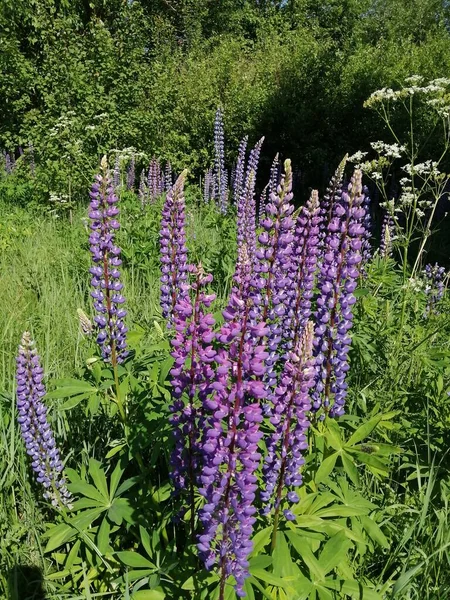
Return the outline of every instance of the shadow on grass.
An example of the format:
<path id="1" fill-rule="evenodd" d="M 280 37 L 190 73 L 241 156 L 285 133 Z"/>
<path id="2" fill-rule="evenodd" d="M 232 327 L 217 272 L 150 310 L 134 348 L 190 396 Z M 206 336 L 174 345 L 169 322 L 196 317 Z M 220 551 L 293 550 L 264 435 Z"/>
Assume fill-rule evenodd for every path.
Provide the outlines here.
<path id="1" fill-rule="evenodd" d="M 41 570 L 37 566 L 17 565 L 10 570 L 8 582 L 9 586 L 9 593 L 8 600 L 46 600 L 46 595 L 43 586 L 43 582 Z"/>

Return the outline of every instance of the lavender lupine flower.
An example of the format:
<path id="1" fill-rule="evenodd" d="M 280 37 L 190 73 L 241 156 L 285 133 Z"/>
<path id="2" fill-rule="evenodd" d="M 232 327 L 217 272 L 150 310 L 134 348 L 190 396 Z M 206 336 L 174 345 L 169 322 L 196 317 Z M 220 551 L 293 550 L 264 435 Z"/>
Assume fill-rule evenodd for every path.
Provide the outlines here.
<path id="1" fill-rule="evenodd" d="M 244 596 L 243 586 L 248 573 L 248 556 L 252 549 L 251 538 L 256 510 L 253 504 L 257 487 L 257 479 L 255 475 L 260 459 L 258 443 L 262 435 L 258 428 L 262 418 L 260 400 L 264 395 L 264 386 L 261 381 L 264 371 L 264 361 L 266 354 L 260 340 L 266 335 L 267 331 L 263 323 L 251 326 L 249 315 L 251 305 L 250 294 L 251 265 L 249 260 L 244 270 L 246 274 L 242 281 L 243 291 L 242 297 L 232 294 L 228 307 L 223 312 L 225 322 L 217 337 L 220 346 L 215 357 L 215 376 L 203 397 L 204 431 L 202 442 L 203 464 L 200 493 L 206 498 L 199 515 L 203 528 L 198 547 L 206 568 L 210 569 L 216 564 L 220 570 L 220 598 L 223 598 L 226 580 L 231 574 L 235 578 L 237 596 Z"/>
<path id="2" fill-rule="evenodd" d="M 134 189 L 135 181 L 135 156 L 134 153 L 131 157 L 130 165 L 129 165 L 127 173 L 127 188 L 128 190 L 132 190 Z"/>
<path id="3" fill-rule="evenodd" d="M 427 305 L 423 316 L 426 318 L 431 314 L 439 314 L 436 306 L 441 299 L 443 298 L 445 289 L 445 281 L 446 275 L 445 268 L 438 265 L 436 262 L 435 265 L 427 264 L 423 272 L 426 282 L 425 293 L 428 298 Z"/>
<path id="4" fill-rule="evenodd" d="M 189 287 L 187 283 L 187 250 L 186 243 L 184 185 L 187 172 L 185 169 L 167 194 L 163 207 L 160 233 L 161 263 L 161 284 L 160 302 L 163 316 L 172 324 L 175 304 L 186 298 L 188 294 Z"/>
<path id="5" fill-rule="evenodd" d="M 372 233 L 372 220 L 370 211 L 371 201 L 369 194 L 368 188 L 364 185 L 363 191 L 364 197 L 364 201 L 363 205 L 365 212 L 364 220 L 363 224 L 365 231 L 363 239 L 363 243 L 361 251 L 362 259 L 362 265 L 361 272 L 365 271 L 365 267 L 366 265 L 372 257 L 372 250 L 370 242 L 371 237 Z"/>
<path id="6" fill-rule="evenodd" d="M 171 188 L 173 183 L 172 176 L 172 167 L 170 161 L 167 161 L 165 167 L 164 181 L 165 185 L 165 190 L 167 191 Z"/>
<path id="7" fill-rule="evenodd" d="M 161 190 L 161 186 L 164 182 L 164 180 L 161 176 L 161 169 L 159 161 L 157 158 L 153 157 L 150 163 L 148 173 L 148 178 L 147 182 L 149 199 L 151 203 L 154 203 L 156 200 L 164 190 Z"/>
<path id="8" fill-rule="evenodd" d="M 392 241 L 394 237 L 394 220 L 392 216 L 387 212 L 385 212 L 383 218 L 380 245 L 379 251 L 382 258 L 387 258 L 392 256 Z"/>
<path id="9" fill-rule="evenodd" d="M 328 224 L 318 280 L 319 295 L 317 302 L 315 339 L 314 344 L 317 374 L 313 397 L 313 406 L 316 411 L 321 407 L 332 416 L 341 416 L 344 412 L 344 407 L 347 391 L 346 374 L 349 368 L 348 355 L 351 339 L 348 333 L 351 328 L 353 319 L 352 306 L 357 301 L 353 293 L 357 285 L 361 255 L 362 239 L 365 232 L 363 224 L 365 213 L 361 171 L 356 169 L 348 187 L 348 191 L 343 193 L 339 202 L 335 202 L 332 208 L 332 217 Z"/>
<path id="10" fill-rule="evenodd" d="M 145 169 L 142 169 L 141 172 L 140 176 L 139 193 L 139 198 L 141 202 L 141 205 L 143 208 L 146 202 L 147 195 L 146 182 L 146 178 Z"/>
<path id="11" fill-rule="evenodd" d="M 32 459 L 32 467 L 37 475 L 37 481 L 45 487 L 44 498 L 50 501 L 55 506 L 70 506 L 71 496 L 66 487 L 66 483 L 62 473 L 63 466 L 47 416 L 47 410 L 42 400 L 46 392 L 43 382 L 43 370 L 34 344 L 29 333 L 25 332 L 22 337 L 16 362 L 17 397 L 18 421 L 20 425 L 22 437 L 25 443 L 27 453 Z"/>
<path id="12" fill-rule="evenodd" d="M 270 419 L 275 428 L 274 432 L 270 434 L 267 440 L 267 454 L 263 468 L 265 486 L 260 496 L 265 505 L 264 512 L 266 514 L 275 509 L 274 539 L 278 523 L 279 511 L 285 499 L 291 504 L 300 501 L 297 493 L 289 488 L 302 486 L 301 468 L 304 463 L 303 452 L 308 448 L 307 431 L 309 427 L 308 414 L 311 408 L 310 389 L 314 384 L 315 370 L 312 354 L 313 348 L 314 330 L 312 322 L 308 321 L 301 336 L 289 353 L 273 397 L 273 408 Z M 287 520 L 295 520 L 295 515 L 286 507 L 284 514 Z"/>
<path id="13" fill-rule="evenodd" d="M 288 281 L 285 287 L 286 293 L 286 316 L 283 320 L 283 326 L 282 337 L 288 350 L 292 350 L 297 344 L 300 336 L 311 314 L 311 308 L 319 248 L 320 220 L 320 204 L 317 190 L 313 190 L 310 198 L 306 205 L 302 207 L 297 218 L 292 249 L 290 266 L 287 275 Z"/>
<path id="14" fill-rule="evenodd" d="M 267 368 L 266 383 L 269 389 L 276 384 L 277 380 L 275 369 L 276 364 L 279 359 L 278 348 L 282 340 L 283 320 L 287 311 L 286 301 L 287 297 L 286 288 L 289 282 L 288 276 L 291 266 L 291 255 L 293 247 L 295 222 L 292 216 L 294 209 L 292 202 L 292 172 L 290 160 L 285 160 L 285 172 L 276 191 L 270 194 L 269 201 L 266 207 L 266 217 L 259 223 L 264 231 L 259 235 L 258 240 L 260 245 L 256 252 L 256 259 L 254 263 L 255 283 L 254 305 L 250 314 L 253 320 L 260 318 L 269 326 L 268 347 L 269 355 L 266 361 Z"/>
<path id="15" fill-rule="evenodd" d="M 94 319 L 98 331 L 97 340 L 104 360 L 111 362 L 113 366 L 123 361 L 127 354 L 126 334 L 128 330 L 123 320 L 127 313 L 123 306 L 125 299 L 121 292 L 123 285 L 120 281 L 120 273 L 118 268 L 121 264 L 120 255 L 121 251 L 119 247 L 115 245 L 115 233 L 120 227 L 117 217 L 119 213 L 117 206 L 118 199 L 114 191 L 105 155 L 101 160 L 101 174 L 97 175 L 90 193 L 91 201 L 89 209 L 90 226 L 91 232 L 89 239 L 92 258 L 94 265 L 90 270 L 92 277 L 91 283 L 94 289 L 91 295 L 94 300 L 94 307 L 97 313 Z"/>
<path id="16" fill-rule="evenodd" d="M 220 207 L 222 214 L 226 214 L 228 210 L 228 172 L 224 169 L 222 180 L 222 185 L 220 201 Z"/>
<path id="17" fill-rule="evenodd" d="M 270 173 L 270 177 L 268 187 L 269 185 L 269 194 L 276 192 L 279 182 L 280 170 L 280 166 L 279 155 L 278 152 L 275 156 L 271 166 Z"/>
<path id="18" fill-rule="evenodd" d="M 241 197 L 243 193 L 243 189 L 245 169 L 245 159 L 246 151 L 248 140 L 248 136 L 245 136 L 241 141 L 239 145 L 237 161 L 235 170 L 235 174 L 232 187 L 233 193 L 233 200 L 236 206 L 238 206 Z"/>
<path id="19" fill-rule="evenodd" d="M 198 436 L 199 430 L 196 426 L 198 406 L 194 403 L 197 393 L 205 389 L 207 382 L 213 381 L 213 372 L 210 364 L 214 361 L 215 351 L 211 343 L 216 336 L 212 328 L 215 322 L 214 317 L 206 311 L 216 298 L 215 294 L 206 294 L 205 287 L 213 280 L 212 275 L 206 274 L 201 265 L 197 267 L 190 265 L 189 270 L 195 281 L 190 286 L 194 296 L 192 300 L 188 294 L 177 302 L 174 307 L 173 316 L 175 336 L 170 342 L 173 348 L 172 355 L 175 360 L 174 366 L 171 371 L 173 392 L 172 390 L 173 403 L 170 407 L 172 414 L 170 421 L 174 427 L 175 447 L 171 461 L 172 471 L 171 475 L 176 489 L 183 490 L 189 482 L 192 486 L 198 474 L 197 470 Z M 182 399 L 185 392 L 187 396 L 187 403 Z"/>
<path id="20" fill-rule="evenodd" d="M 224 145 L 224 135 L 223 114 L 219 106 L 216 112 L 214 128 L 214 148 L 215 152 L 214 167 L 215 183 L 214 198 L 222 212 L 226 212 L 226 205 L 223 204 L 225 198 L 224 194 L 225 180 L 225 168 Z"/>

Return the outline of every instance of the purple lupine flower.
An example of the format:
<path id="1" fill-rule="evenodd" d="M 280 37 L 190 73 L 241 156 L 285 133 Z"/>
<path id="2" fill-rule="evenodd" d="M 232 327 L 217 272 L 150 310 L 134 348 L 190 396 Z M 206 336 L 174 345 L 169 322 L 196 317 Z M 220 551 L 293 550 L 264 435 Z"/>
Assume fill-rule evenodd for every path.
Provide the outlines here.
<path id="1" fill-rule="evenodd" d="M 372 257 L 372 250 L 370 241 L 372 233 L 372 220 L 370 211 L 371 201 L 368 189 L 365 185 L 363 189 L 364 201 L 363 205 L 365 212 L 364 220 L 363 224 L 365 231 L 363 239 L 363 243 L 361 251 L 362 259 L 362 264 L 361 271 L 364 275 L 365 271 L 365 267 Z"/>
<path id="2" fill-rule="evenodd" d="M 269 185 L 269 194 L 276 192 L 279 182 L 280 172 L 280 165 L 279 156 L 278 152 L 275 156 L 270 169 L 270 177 L 268 187 Z"/>
<path id="3" fill-rule="evenodd" d="M 252 320 L 260 319 L 265 322 L 269 329 L 269 333 L 267 345 L 269 354 L 267 360 L 266 384 L 268 388 L 268 396 L 270 396 L 270 388 L 276 385 L 277 379 L 275 367 L 279 359 L 278 348 L 282 340 L 283 322 L 288 307 L 285 302 L 287 297 L 286 288 L 289 282 L 289 272 L 291 268 L 291 255 L 293 247 L 295 222 L 292 216 L 294 209 L 292 202 L 292 172 L 290 160 L 285 160 L 285 172 L 276 191 L 271 193 L 266 208 L 266 217 L 259 223 L 263 230 L 258 239 L 260 245 L 256 252 L 256 259 L 254 263 L 255 284 L 254 305 L 250 313 Z"/>
<path id="4" fill-rule="evenodd" d="M 248 558 L 253 546 L 251 540 L 256 510 L 254 503 L 257 486 L 256 470 L 261 458 L 257 445 L 262 435 L 258 427 L 262 419 L 260 400 L 264 395 L 264 386 L 261 379 L 264 374 L 265 349 L 260 340 L 268 333 L 262 322 L 255 325 L 250 324 L 249 312 L 251 305 L 250 295 L 251 265 L 249 260 L 243 270 L 246 274 L 242 280 L 243 292 L 241 298 L 233 294 L 227 307 L 223 312 L 225 322 L 216 338 L 220 345 L 215 358 L 215 376 L 203 397 L 203 413 L 204 419 L 202 445 L 203 461 L 200 492 L 206 500 L 199 515 L 203 530 L 199 538 L 198 549 L 207 569 L 217 565 L 220 571 L 220 593 L 222 598 L 227 578 L 231 575 L 235 578 L 237 596 L 244 596 L 243 586 L 248 573 Z"/>
<path id="5" fill-rule="evenodd" d="M 255 193 L 256 177 L 259 161 L 260 152 L 264 140 L 264 136 L 257 143 L 250 153 L 243 188 L 237 204 L 237 242 L 238 248 L 245 242 L 247 246 L 248 255 L 252 263 L 255 259 L 256 247 L 256 210 Z"/>
<path id="6" fill-rule="evenodd" d="M 394 237 L 394 220 L 392 216 L 386 211 L 383 216 L 380 245 L 379 251 L 382 258 L 388 258 L 392 256 L 392 241 Z"/>
<path id="7" fill-rule="evenodd" d="M 164 181 L 165 185 L 165 190 L 167 191 L 171 188 L 173 183 L 172 176 L 172 167 L 170 161 L 167 161 L 165 167 Z"/>
<path id="8" fill-rule="evenodd" d="M 175 446 L 171 456 L 171 477 L 177 492 L 188 490 L 190 501 L 191 534 L 194 536 L 195 503 L 194 486 L 198 483 L 201 454 L 199 443 L 202 429 L 201 413 L 197 398 L 201 399 L 210 382 L 215 380 L 211 364 L 216 353 L 212 345 L 215 335 L 212 328 L 215 322 L 214 317 L 207 312 L 215 298 L 215 294 L 208 294 L 204 289 L 212 280 L 212 276 L 204 273 L 200 264 L 198 267 L 192 266 L 188 269 L 194 278 L 191 288 L 193 292 L 193 298 L 187 295 L 176 303 L 174 309 L 174 325 L 175 335 L 171 342 L 173 350 L 171 354 L 175 360 L 174 366 L 171 370 L 172 398 L 170 423 L 172 424 Z"/>
<path id="9" fill-rule="evenodd" d="M 187 283 L 187 254 L 185 224 L 185 212 L 184 185 L 187 174 L 186 169 L 178 178 L 174 185 L 167 193 L 163 208 L 160 233 L 161 265 L 161 285 L 160 302 L 163 316 L 172 324 L 175 304 L 186 298 L 188 294 L 189 287 Z"/>
<path id="10" fill-rule="evenodd" d="M 426 318 L 430 316 L 430 314 L 440 314 L 436 307 L 439 301 L 443 298 L 445 289 L 445 281 L 446 275 L 445 268 L 440 266 L 437 262 L 435 265 L 427 264 L 422 272 L 426 281 L 425 294 L 428 296 L 427 305 L 425 309 L 424 316 Z"/>
<path id="11" fill-rule="evenodd" d="M 139 189 L 139 198 L 141 202 L 141 205 L 143 208 L 146 202 L 147 195 L 146 182 L 146 178 L 145 169 L 142 169 L 141 171 Z"/>
<path id="12" fill-rule="evenodd" d="M 134 189 L 135 181 L 135 156 L 136 155 L 132 154 L 130 164 L 128 168 L 127 175 L 127 188 L 128 190 L 132 190 Z"/>
<path id="13" fill-rule="evenodd" d="M 365 213 L 361 171 L 356 169 L 346 192 L 343 192 L 339 202 L 335 202 L 332 208 L 332 217 L 328 224 L 318 280 L 319 295 L 317 302 L 315 339 L 314 344 L 317 375 L 313 396 L 313 406 L 316 411 L 321 407 L 332 416 L 341 416 L 344 412 L 344 407 L 347 391 L 346 374 L 349 368 L 348 355 L 351 339 L 348 333 L 352 326 L 353 315 L 352 306 L 357 301 L 353 293 L 357 285 L 361 260 L 362 239 L 365 232 L 363 224 Z"/>
<path id="14" fill-rule="evenodd" d="M 214 167 L 215 183 L 214 194 L 214 198 L 218 205 L 222 213 L 226 213 L 227 207 L 224 203 L 226 199 L 224 190 L 225 188 L 225 168 L 224 145 L 224 135 L 223 114 L 219 106 L 216 112 L 214 128 L 214 148 L 215 152 Z"/>
<path id="15" fill-rule="evenodd" d="M 307 431 L 309 427 L 308 414 L 311 408 L 310 389 L 314 384 L 315 373 L 314 360 L 312 356 L 314 333 L 313 322 L 308 321 L 301 336 L 297 340 L 293 350 L 289 352 L 273 396 L 273 405 L 270 420 L 275 429 L 267 438 L 267 454 L 263 468 L 263 474 L 265 486 L 261 494 L 261 498 L 265 505 L 264 511 L 265 515 L 275 508 L 275 532 L 278 521 L 278 514 L 284 500 L 293 503 L 300 501 L 297 492 L 288 488 L 299 487 L 302 483 L 301 467 L 304 463 L 303 452 L 308 448 Z M 293 514 L 288 507 L 283 513 L 288 520 L 296 520 Z"/>
<path id="16" fill-rule="evenodd" d="M 47 416 L 47 409 L 42 399 L 46 392 L 43 382 L 43 370 L 34 344 L 29 333 L 25 332 L 22 337 L 16 362 L 17 398 L 18 420 L 27 453 L 32 458 L 32 467 L 37 476 L 37 481 L 45 487 L 44 498 L 50 501 L 55 506 L 70 506 L 71 496 L 66 487 L 66 483 L 62 473 L 63 466 Z"/>
<path id="17" fill-rule="evenodd" d="M 245 169 L 245 159 L 246 151 L 248 140 L 248 136 L 245 136 L 241 141 L 239 145 L 238 154 L 235 170 L 235 174 L 232 187 L 233 193 L 233 200 L 236 206 L 238 206 L 243 193 L 243 189 Z"/>
<path id="18" fill-rule="evenodd" d="M 160 187 L 164 184 L 164 180 L 161 175 L 161 169 L 159 161 L 157 158 L 153 157 L 150 162 L 148 172 L 148 180 L 147 180 L 149 200 L 153 204 L 163 191 Z"/>
<path id="19" fill-rule="evenodd" d="M 126 334 L 128 330 L 123 320 L 127 313 L 123 306 L 125 299 L 121 292 L 124 286 L 120 281 L 120 273 L 118 269 L 122 262 L 120 258 L 121 249 L 115 244 L 115 232 L 119 229 L 120 225 L 117 219 L 119 212 L 117 205 L 118 199 L 114 191 L 108 167 L 106 156 L 101 160 L 101 174 L 97 175 L 90 193 L 91 200 L 89 210 L 89 218 L 91 219 L 90 249 L 94 266 L 89 269 L 92 275 L 91 284 L 94 289 L 91 295 L 94 300 L 94 307 L 97 313 L 94 319 L 98 332 L 97 339 L 103 358 L 114 366 L 122 362 L 128 353 L 126 349 Z"/>
<path id="20" fill-rule="evenodd" d="M 228 210 L 228 173 L 225 168 L 223 174 L 222 181 L 222 185 L 220 201 L 220 206 L 222 214 L 226 214 Z"/>
<path id="21" fill-rule="evenodd" d="M 320 220 L 320 208 L 318 192 L 313 190 L 310 198 L 306 205 L 301 208 L 296 222 L 290 267 L 287 274 L 288 282 L 285 287 L 286 295 L 285 305 L 286 309 L 286 316 L 283 321 L 283 328 L 282 337 L 288 350 L 292 350 L 297 344 L 299 338 L 311 314 L 311 308 L 319 248 Z"/>

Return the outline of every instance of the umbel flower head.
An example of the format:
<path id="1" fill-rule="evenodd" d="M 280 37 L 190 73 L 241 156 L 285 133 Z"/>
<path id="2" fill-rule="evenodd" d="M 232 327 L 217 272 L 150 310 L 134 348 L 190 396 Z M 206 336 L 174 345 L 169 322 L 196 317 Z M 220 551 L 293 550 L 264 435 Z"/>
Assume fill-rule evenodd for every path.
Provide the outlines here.
<path id="1" fill-rule="evenodd" d="M 122 263 L 120 256 L 121 250 L 115 243 L 115 232 L 119 229 L 120 225 L 117 219 L 120 210 L 116 207 L 118 200 L 110 176 L 105 155 L 101 162 L 101 173 L 97 175 L 90 193 L 91 201 L 89 209 L 90 226 L 91 232 L 89 239 L 92 258 L 94 266 L 89 269 L 92 275 L 91 284 L 94 289 L 91 294 L 94 300 L 94 307 L 97 314 L 94 319 L 98 332 L 97 339 L 103 358 L 115 365 L 123 361 L 127 354 L 126 334 L 128 330 L 123 321 L 127 313 L 123 306 L 125 299 L 121 292 L 123 285 L 120 281 L 120 273 L 118 269 Z"/>
<path id="2" fill-rule="evenodd" d="M 32 467 L 36 474 L 38 482 L 44 486 L 44 498 L 50 501 L 55 506 L 70 505 L 71 496 L 66 487 L 65 479 L 62 474 L 63 466 L 53 434 L 47 419 L 47 410 L 42 400 L 46 392 L 45 388 L 42 382 L 44 375 L 36 349 L 29 333 L 25 332 L 22 337 L 16 361 L 17 365 L 16 373 L 18 421 L 20 425 L 22 437 L 25 443 L 27 454 L 32 458 Z"/>

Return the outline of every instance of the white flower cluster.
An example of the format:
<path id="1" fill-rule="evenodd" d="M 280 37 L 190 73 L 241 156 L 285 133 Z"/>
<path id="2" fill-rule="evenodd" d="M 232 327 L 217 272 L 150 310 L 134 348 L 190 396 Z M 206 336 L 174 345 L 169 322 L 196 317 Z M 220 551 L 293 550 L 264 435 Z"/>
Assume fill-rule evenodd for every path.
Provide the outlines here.
<path id="1" fill-rule="evenodd" d="M 401 158 L 402 153 L 406 150 L 404 145 L 400 145 L 396 143 L 392 144 L 387 144 L 382 141 L 371 142 L 372 148 L 379 154 L 383 156 L 394 158 Z"/>
<path id="2" fill-rule="evenodd" d="M 350 162 L 354 163 L 358 163 L 362 162 L 365 157 L 366 155 L 367 157 L 368 152 L 363 152 L 359 150 L 355 153 L 347 158 L 347 161 Z"/>
<path id="3" fill-rule="evenodd" d="M 439 163 L 431 160 L 427 160 L 427 161 L 413 165 L 409 164 L 404 165 L 402 168 L 407 174 L 411 176 L 412 174 L 421 176 L 429 178 L 430 176 L 435 177 L 441 174 L 438 168 Z"/>
<path id="4" fill-rule="evenodd" d="M 447 89 L 450 85 L 450 79 L 446 78 L 438 78 L 431 81 L 426 85 L 420 85 L 424 80 L 422 76 L 414 75 L 405 79 L 405 83 L 410 84 L 398 90 L 394 90 L 391 88 L 384 88 L 374 91 L 366 101 L 363 106 L 369 107 L 391 101 L 393 102 L 418 94 L 428 95 L 433 94 L 439 94 L 447 91 Z"/>

